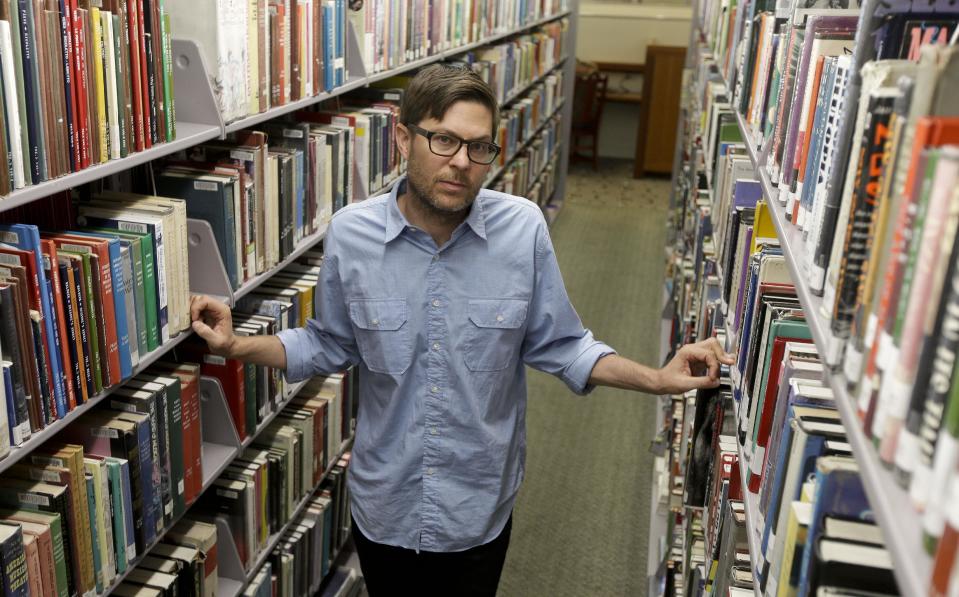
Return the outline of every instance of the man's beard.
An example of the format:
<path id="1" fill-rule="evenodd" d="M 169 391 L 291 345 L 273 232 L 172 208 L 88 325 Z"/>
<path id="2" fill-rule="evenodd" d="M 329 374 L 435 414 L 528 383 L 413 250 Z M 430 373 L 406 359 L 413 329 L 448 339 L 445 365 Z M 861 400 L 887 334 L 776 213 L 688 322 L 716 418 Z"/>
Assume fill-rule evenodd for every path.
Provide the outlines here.
<path id="1" fill-rule="evenodd" d="M 454 219 L 461 217 L 463 213 L 469 211 L 480 189 L 480 185 L 473 185 L 467 176 L 453 173 L 431 177 L 415 166 L 412 159 L 408 163 L 407 190 L 412 198 L 425 210 L 435 217 L 445 219 Z M 451 181 L 465 186 L 462 203 L 452 205 L 441 202 L 432 192 L 434 184 L 442 181 Z"/>

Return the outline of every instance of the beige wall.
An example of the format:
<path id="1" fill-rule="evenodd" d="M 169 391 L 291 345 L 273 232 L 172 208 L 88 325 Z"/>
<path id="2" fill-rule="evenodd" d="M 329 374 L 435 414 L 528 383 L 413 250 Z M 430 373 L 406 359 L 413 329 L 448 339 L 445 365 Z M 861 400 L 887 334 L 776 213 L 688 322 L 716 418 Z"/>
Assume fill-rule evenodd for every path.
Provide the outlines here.
<path id="1" fill-rule="evenodd" d="M 577 58 L 581 60 L 636 63 L 644 63 L 646 47 L 650 45 L 687 46 L 692 12 L 690 6 L 662 5 L 657 6 L 595 1 L 580 3 L 576 45 Z M 600 132 L 600 155 L 607 157 L 632 158 L 635 154 L 635 145 L 638 126 L 638 105 L 611 103 L 606 106 Z M 633 80 L 628 86 L 631 90 L 636 86 Z"/>

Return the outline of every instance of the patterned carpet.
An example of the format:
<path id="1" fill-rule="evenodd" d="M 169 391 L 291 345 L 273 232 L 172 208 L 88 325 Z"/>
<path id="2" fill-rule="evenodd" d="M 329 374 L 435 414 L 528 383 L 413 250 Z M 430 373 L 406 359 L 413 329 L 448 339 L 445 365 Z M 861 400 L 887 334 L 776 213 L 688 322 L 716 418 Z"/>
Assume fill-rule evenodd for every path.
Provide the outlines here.
<path id="1" fill-rule="evenodd" d="M 654 415 L 654 402 L 647 396 L 602 387 L 586 398 L 572 395 L 558 379 L 530 370 L 529 386 L 527 474 L 514 512 L 512 540 L 498 594 L 505 596 L 580 596 L 645 595 L 647 590 L 646 561 L 652 457 L 648 450 Z M 664 179 L 631 179 L 631 161 L 604 161 L 596 173 L 587 166 L 572 167 L 567 186 L 567 200 L 551 232 L 569 295 L 585 325 L 621 354 L 648 365 L 658 365 L 659 314 L 664 263 L 664 227 L 670 182 Z"/>

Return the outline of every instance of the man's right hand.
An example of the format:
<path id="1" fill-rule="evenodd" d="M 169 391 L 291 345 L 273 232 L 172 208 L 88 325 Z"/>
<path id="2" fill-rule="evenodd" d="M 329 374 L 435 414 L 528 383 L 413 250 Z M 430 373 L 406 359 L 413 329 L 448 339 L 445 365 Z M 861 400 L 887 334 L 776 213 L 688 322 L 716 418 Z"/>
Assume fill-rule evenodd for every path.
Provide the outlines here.
<path id="1" fill-rule="evenodd" d="M 230 358 L 233 354 L 237 338 L 233 333 L 231 310 L 225 303 L 203 295 L 194 295 L 191 299 L 191 318 L 193 331 L 206 341 L 210 350 L 214 354 Z"/>

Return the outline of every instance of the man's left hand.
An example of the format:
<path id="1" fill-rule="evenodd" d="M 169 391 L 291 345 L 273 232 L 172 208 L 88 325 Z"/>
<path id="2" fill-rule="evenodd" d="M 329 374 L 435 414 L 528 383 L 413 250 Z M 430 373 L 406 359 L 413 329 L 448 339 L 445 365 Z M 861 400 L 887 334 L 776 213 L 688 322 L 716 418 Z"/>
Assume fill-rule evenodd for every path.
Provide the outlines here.
<path id="1" fill-rule="evenodd" d="M 720 382 L 720 364 L 732 365 L 735 361 L 735 355 L 726 352 L 715 337 L 703 341 L 681 347 L 670 362 L 657 371 L 658 377 L 658 389 L 660 394 L 681 394 L 692 389 L 716 388 Z"/>

